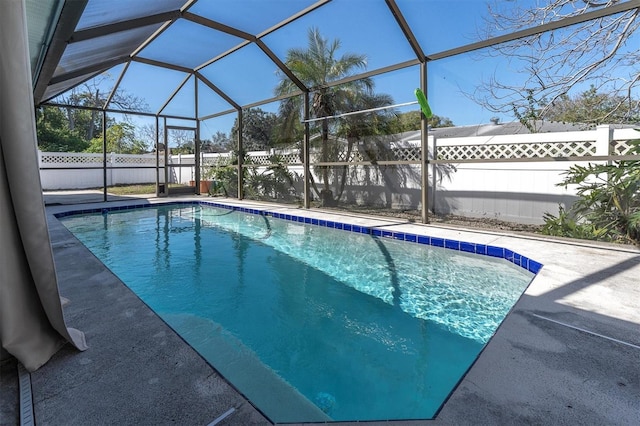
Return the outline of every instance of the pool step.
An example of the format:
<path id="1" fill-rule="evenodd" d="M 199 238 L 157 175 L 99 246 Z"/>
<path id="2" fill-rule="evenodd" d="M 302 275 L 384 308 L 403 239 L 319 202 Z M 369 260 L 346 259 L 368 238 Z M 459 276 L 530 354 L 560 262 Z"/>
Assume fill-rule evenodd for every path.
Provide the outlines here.
<path id="1" fill-rule="evenodd" d="M 306 422 L 322 422 L 331 421 L 331 418 L 273 370 L 262 362 L 255 353 L 238 339 L 226 332 L 222 326 L 214 321 L 189 314 L 158 314 L 214 367 L 268 417 L 272 421 L 279 423 Z M 197 345 L 196 341 L 203 341 L 207 344 Z"/>

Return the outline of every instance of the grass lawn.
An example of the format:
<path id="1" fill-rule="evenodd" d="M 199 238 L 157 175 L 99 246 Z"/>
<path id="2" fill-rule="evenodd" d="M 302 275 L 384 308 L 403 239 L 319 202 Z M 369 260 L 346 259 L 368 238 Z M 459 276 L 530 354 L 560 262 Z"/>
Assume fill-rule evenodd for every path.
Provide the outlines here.
<path id="1" fill-rule="evenodd" d="M 112 186 L 107 188 L 108 193 L 115 195 L 125 195 L 148 194 L 155 194 L 156 190 L 156 184 L 144 184 L 142 185 L 124 185 Z"/>

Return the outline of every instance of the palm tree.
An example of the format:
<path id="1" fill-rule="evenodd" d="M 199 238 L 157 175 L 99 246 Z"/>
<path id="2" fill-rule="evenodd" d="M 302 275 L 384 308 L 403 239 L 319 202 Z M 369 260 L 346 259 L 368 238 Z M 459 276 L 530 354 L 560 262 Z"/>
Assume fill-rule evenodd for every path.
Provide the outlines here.
<path id="1" fill-rule="evenodd" d="M 385 149 L 384 145 L 383 136 L 392 133 L 392 123 L 396 120 L 396 115 L 394 110 L 389 109 L 385 111 L 380 111 L 351 115 L 343 117 L 336 132 L 347 140 L 347 148 L 345 157 L 345 161 L 350 161 L 354 144 L 359 141 L 366 146 L 372 142 L 378 146 L 378 148 Z M 392 97 L 387 94 L 377 94 L 370 92 L 364 92 L 356 95 L 356 96 L 345 99 L 345 106 L 347 111 L 361 111 L 391 105 L 393 101 Z M 336 199 L 340 199 L 343 193 L 347 179 L 347 172 L 348 166 L 342 166 L 342 172 L 340 177 L 337 173 L 335 177 L 336 183 L 337 192 Z"/>
<path id="2" fill-rule="evenodd" d="M 363 94 L 372 94 L 373 82 L 370 77 L 331 87 L 326 87 L 332 83 L 366 69 L 366 56 L 348 53 L 337 58 L 337 53 L 340 47 L 340 41 L 323 38 L 317 28 L 310 28 L 308 32 L 308 45 L 305 49 L 295 48 L 288 50 L 285 63 L 302 83 L 313 91 L 311 112 L 314 117 L 325 117 L 339 114 L 346 111 L 351 111 L 358 99 L 363 99 Z M 300 97 L 291 97 L 281 103 L 279 112 L 282 120 L 281 128 L 284 139 L 291 139 L 300 128 L 303 106 Z M 330 171 L 328 167 L 322 167 L 321 174 L 324 188 L 320 192 L 313 181 L 312 186 L 319 195 L 324 206 L 334 203 L 333 194 L 330 188 Z M 321 162 L 329 162 L 329 134 L 330 126 L 328 120 L 322 120 L 320 128 L 321 142 Z M 274 90 L 277 96 L 293 92 L 299 88 L 282 73 L 281 80 Z"/>

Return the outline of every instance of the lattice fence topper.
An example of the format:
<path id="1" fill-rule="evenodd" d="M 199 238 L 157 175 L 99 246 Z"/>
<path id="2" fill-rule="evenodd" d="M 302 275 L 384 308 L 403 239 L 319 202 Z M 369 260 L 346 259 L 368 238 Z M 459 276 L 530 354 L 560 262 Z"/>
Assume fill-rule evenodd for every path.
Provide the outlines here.
<path id="1" fill-rule="evenodd" d="M 393 150 L 396 152 L 397 159 L 400 161 L 407 161 L 420 162 L 422 155 L 422 151 L 421 147 L 408 147 L 404 148 L 398 148 Z"/>
<path id="2" fill-rule="evenodd" d="M 297 152 L 291 152 L 287 153 L 261 154 L 255 154 L 249 153 L 249 159 L 252 164 L 259 165 L 268 165 L 273 164 L 276 162 L 286 164 L 301 164 L 300 154 Z M 273 157 L 276 155 L 277 159 Z"/>
<path id="3" fill-rule="evenodd" d="M 250 153 L 249 157 L 249 161 L 253 164 L 260 165 L 268 165 L 272 163 L 271 159 L 271 155 L 264 154 L 258 155 L 251 155 Z"/>
<path id="4" fill-rule="evenodd" d="M 135 164 L 144 165 L 151 165 L 155 166 L 156 162 L 156 158 L 147 156 L 143 157 L 139 156 L 114 156 L 112 162 L 119 165 L 127 164 L 128 165 L 137 165 Z"/>
<path id="5" fill-rule="evenodd" d="M 104 157 L 102 153 L 74 153 L 42 152 L 40 159 L 40 164 L 42 167 L 73 166 L 79 167 L 86 166 L 102 166 Z M 107 167 L 114 166 L 134 166 L 138 165 L 151 166 L 155 166 L 156 160 L 155 155 L 147 154 L 136 155 L 128 154 L 110 154 L 107 154 Z M 161 155 L 160 161 L 162 164 L 165 160 Z"/>
<path id="6" fill-rule="evenodd" d="M 219 167 L 226 166 L 230 164 L 231 164 L 231 157 L 229 156 L 217 156 L 215 157 L 204 157 L 204 158 L 201 164 L 202 167 Z"/>
<path id="7" fill-rule="evenodd" d="M 633 146 L 631 143 L 631 140 L 616 140 L 611 142 L 611 155 L 629 155 L 633 154 L 632 150 Z"/>
<path id="8" fill-rule="evenodd" d="M 596 145 L 595 141 L 573 141 L 569 142 L 556 142 L 513 144 L 460 145 L 446 146 L 437 146 L 437 160 L 491 159 L 530 158 L 551 157 L 549 158 L 564 157 L 568 157 L 591 156 L 596 154 Z"/>
<path id="9" fill-rule="evenodd" d="M 352 150 L 350 153 L 346 149 L 342 149 L 335 154 L 335 159 L 329 161 L 342 162 L 369 162 L 382 161 L 415 162 L 419 163 L 421 159 L 421 147 L 414 147 L 382 149 L 375 148 L 367 149 L 360 147 Z M 322 162 L 321 154 L 316 152 L 311 157 L 311 163 Z"/>
<path id="10" fill-rule="evenodd" d="M 102 154 L 85 154 L 79 153 L 75 154 L 61 153 L 42 153 L 40 160 L 41 164 L 49 166 L 59 164 L 102 164 L 103 160 Z"/>
<path id="11" fill-rule="evenodd" d="M 278 154 L 279 157 L 282 162 L 286 164 L 297 164 L 301 163 L 301 160 L 300 153 L 296 152 L 294 153 Z"/>
<path id="12" fill-rule="evenodd" d="M 421 159 L 421 147 L 396 147 L 388 149 L 380 149 L 376 148 L 370 149 L 359 148 L 358 154 L 359 160 L 351 160 L 354 161 L 380 161 L 417 162 L 419 163 Z"/>

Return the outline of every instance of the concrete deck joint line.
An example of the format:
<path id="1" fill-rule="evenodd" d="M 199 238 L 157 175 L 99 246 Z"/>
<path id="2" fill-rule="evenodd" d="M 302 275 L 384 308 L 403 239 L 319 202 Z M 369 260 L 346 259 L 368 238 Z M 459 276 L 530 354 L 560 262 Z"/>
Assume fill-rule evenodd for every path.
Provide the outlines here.
<path id="1" fill-rule="evenodd" d="M 531 314 L 534 316 L 541 319 L 548 321 L 579 331 L 595 336 L 609 340 L 618 343 L 631 347 L 635 349 L 640 349 L 640 346 L 627 342 L 607 336 L 601 334 L 568 324 L 542 316 L 535 314 Z"/>
<path id="2" fill-rule="evenodd" d="M 19 385 L 19 394 L 20 416 L 20 426 L 33 426 L 34 424 L 33 400 L 32 395 L 31 379 L 30 374 L 24 367 L 20 362 L 17 366 Z"/>
<path id="3" fill-rule="evenodd" d="M 207 426 L 214 426 L 218 424 L 229 416 L 235 412 L 235 408 L 232 407 L 224 413 L 218 417 Z"/>

